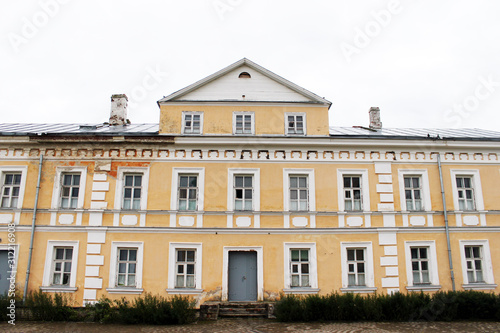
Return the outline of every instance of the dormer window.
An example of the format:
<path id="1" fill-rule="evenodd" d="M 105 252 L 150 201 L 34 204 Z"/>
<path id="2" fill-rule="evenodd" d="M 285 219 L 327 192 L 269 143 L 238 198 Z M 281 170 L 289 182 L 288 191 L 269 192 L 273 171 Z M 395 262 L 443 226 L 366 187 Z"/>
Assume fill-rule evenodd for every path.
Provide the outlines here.
<path id="1" fill-rule="evenodd" d="M 251 78 L 251 75 L 247 72 L 242 72 L 239 74 L 239 78 Z"/>
<path id="2" fill-rule="evenodd" d="M 305 123 L 306 119 L 305 118 L 305 113 L 285 113 L 285 130 L 287 135 L 304 135 L 306 134 L 305 127 L 306 129 Z"/>
<path id="3" fill-rule="evenodd" d="M 197 112 L 185 111 L 187 112 L 183 112 L 183 124 L 182 126 L 183 134 L 202 134 L 203 122 L 203 112 Z"/>

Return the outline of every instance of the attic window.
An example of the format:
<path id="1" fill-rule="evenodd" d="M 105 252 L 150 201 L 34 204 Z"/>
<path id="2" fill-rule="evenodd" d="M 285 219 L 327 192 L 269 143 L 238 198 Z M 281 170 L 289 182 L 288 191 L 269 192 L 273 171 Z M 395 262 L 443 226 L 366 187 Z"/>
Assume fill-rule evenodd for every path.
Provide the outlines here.
<path id="1" fill-rule="evenodd" d="M 239 74 L 239 78 L 251 78 L 251 75 L 247 72 L 242 72 Z"/>

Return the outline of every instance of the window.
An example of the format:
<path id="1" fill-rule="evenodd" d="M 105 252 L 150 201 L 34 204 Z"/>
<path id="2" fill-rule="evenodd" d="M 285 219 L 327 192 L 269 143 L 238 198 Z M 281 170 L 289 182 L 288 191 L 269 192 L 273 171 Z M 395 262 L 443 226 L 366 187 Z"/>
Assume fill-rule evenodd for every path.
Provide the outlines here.
<path id="1" fill-rule="evenodd" d="M 305 117 L 305 113 L 285 113 L 286 125 L 285 124 L 286 130 L 286 134 L 291 135 L 304 135 L 306 134 Z"/>
<path id="2" fill-rule="evenodd" d="M 478 170 L 465 170 L 459 169 L 457 170 L 451 170 L 452 183 L 454 203 L 455 210 L 462 211 L 480 211 L 484 210 L 484 205 L 480 178 L 480 174 Z"/>
<path id="3" fill-rule="evenodd" d="M 202 243 L 169 243 L 169 250 L 168 277 L 168 287 L 167 292 L 174 294 L 198 294 L 202 292 L 201 286 L 202 266 Z"/>
<path id="4" fill-rule="evenodd" d="M 408 283 L 406 288 L 409 290 L 437 290 L 441 288 L 439 284 L 438 269 L 435 241 L 406 241 L 405 244 L 406 266 Z"/>
<path id="5" fill-rule="evenodd" d="M 1 208 L 16 208 L 18 207 L 20 192 L 22 175 L 21 173 L 7 172 L 3 174 L 3 178 L 1 194 Z"/>
<path id="6" fill-rule="evenodd" d="M 347 251 L 348 275 L 348 287 L 364 286 L 366 285 L 365 280 L 365 249 L 363 248 L 355 249 L 357 248 L 348 248 Z"/>
<path id="7" fill-rule="evenodd" d="M 112 242 L 111 246 L 110 269 L 109 286 L 106 290 L 111 293 L 121 293 L 140 294 L 142 290 L 143 250 L 143 242 Z"/>
<path id="8" fill-rule="evenodd" d="M 376 291 L 374 284 L 373 253 L 371 242 L 361 242 L 353 243 L 341 242 L 341 254 L 342 276 L 342 286 L 341 291 L 346 292 L 372 292 Z"/>
<path id="9" fill-rule="evenodd" d="M 147 210 L 147 202 L 149 179 L 149 168 L 145 167 L 118 167 L 117 174 L 117 181 L 116 185 L 114 209 L 117 210 L 123 209 L 124 210 Z"/>
<path id="10" fill-rule="evenodd" d="M 409 211 L 418 211 L 422 210 L 422 202 L 421 191 L 422 193 L 421 184 L 421 180 L 419 176 L 405 176 L 404 179 L 405 194 L 406 204 L 406 209 Z"/>
<path id="11" fill-rule="evenodd" d="M 317 280 L 316 245 L 315 243 L 285 243 L 284 246 L 285 256 L 284 254 L 285 262 L 285 287 L 283 291 L 286 293 L 317 293 L 319 290 Z"/>
<path id="12" fill-rule="evenodd" d="M 142 182 L 142 175 L 138 174 L 127 174 L 124 176 L 123 199 L 123 209 L 136 209 L 134 210 L 140 209 L 141 194 Z"/>
<path id="13" fill-rule="evenodd" d="M 45 292 L 73 292 L 77 290 L 76 285 L 76 278 L 78 259 L 78 241 L 48 241 L 47 246 L 45 265 L 42 285 L 40 289 Z"/>
<path id="14" fill-rule="evenodd" d="M 52 285 L 67 286 L 69 285 L 71 274 L 71 269 L 73 253 L 73 247 L 55 247 L 54 250 L 54 255 L 52 273 Z"/>
<path id="15" fill-rule="evenodd" d="M 459 210 L 474 210 L 475 208 L 473 191 L 472 182 L 472 177 L 457 176 L 456 179 L 457 192 L 458 198 Z"/>
<path id="16" fill-rule="evenodd" d="M 183 112 L 183 118 L 182 133 L 185 134 L 200 134 L 202 133 L 203 123 L 203 112 Z"/>
<path id="17" fill-rule="evenodd" d="M 175 288 L 195 288 L 195 268 L 196 260 L 195 262 L 196 254 L 196 249 L 177 249 L 176 252 L 177 253 L 176 258 L 177 258 L 176 265 L 176 279 Z"/>
<path id="18" fill-rule="evenodd" d="M 137 248 L 118 248 L 117 272 L 118 270 L 116 286 L 121 287 L 136 287 L 136 277 L 137 255 Z"/>
<path id="19" fill-rule="evenodd" d="M 468 283 L 484 283 L 483 272 L 483 263 L 482 246 L 465 246 L 464 250 L 465 252 L 465 256 L 467 273 Z"/>
<path id="20" fill-rule="evenodd" d="M 234 112 L 233 115 L 233 133 L 236 134 L 253 134 L 255 133 L 254 128 L 254 113 L 252 112 Z"/>
<path id="21" fill-rule="evenodd" d="M 461 258 L 462 262 L 463 280 L 464 281 L 463 288 L 467 290 L 472 289 L 483 290 L 490 289 L 494 289 L 498 286 L 494 282 L 493 268 L 490 253 L 489 240 L 460 240 L 460 246 Z"/>
<path id="22" fill-rule="evenodd" d="M 61 197 L 61 208 L 70 209 L 77 208 L 80 186 L 80 180 L 81 174 L 62 173 Z"/>
<path id="23" fill-rule="evenodd" d="M 368 170 L 364 169 L 337 169 L 338 206 L 340 212 L 355 212 L 368 211 L 370 208 L 370 197 L 368 179 Z M 368 216 L 367 218 L 366 224 L 368 227 Z"/>
<path id="24" fill-rule="evenodd" d="M 171 199 L 170 210 L 187 211 L 201 211 L 204 207 L 204 168 L 173 168 L 172 176 Z M 175 226 L 175 223 L 172 224 L 175 215 L 171 213 L 171 226 Z"/>
<path id="25" fill-rule="evenodd" d="M 283 169 L 284 206 L 284 211 L 316 211 L 315 200 L 315 186 L 314 169 Z"/>
<path id="26" fill-rule="evenodd" d="M 291 262 L 290 260 L 291 269 L 290 267 L 291 275 L 291 287 L 310 287 L 309 278 L 309 269 L 310 265 L 309 260 L 309 249 L 291 249 L 290 254 Z"/>
<path id="27" fill-rule="evenodd" d="M 290 211 L 308 211 L 308 180 L 307 176 L 290 175 L 289 180 L 290 202 Z"/>
<path id="28" fill-rule="evenodd" d="M 234 209 L 237 210 L 252 210 L 253 208 L 252 201 L 253 203 L 253 175 L 234 175 L 234 200 L 235 198 Z"/>
<path id="29" fill-rule="evenodd" d="M 56 177 L 54 183 L 54 188 L 51 209 L 83 209 L 85 193 L 85 188 L 87 171 L 86 167 L 56 167 Z"/>
<path id="30" fill-rule="evenodd" d="M 344 205 L 345 211 L 358 211 L 362 210 L 361 187 L 361 176 L 344 176 L 343 180 L 344 188 Z"/>
<path id="31" fill-rule="evenodd" d="M 430 283 L 429 274 L 429 268 L 428 247 L 413 247 L 410 249 L 411 253 L 412 270 L 413 280 L 413 284 L 426 284 Z"/>
<path id="32" fill-rule="evenodd" d="M 197 209 L 198 187 L 198 175 L 179 175 L 178 202 L 178 210 L 187 210 L 194 211 Z"/>

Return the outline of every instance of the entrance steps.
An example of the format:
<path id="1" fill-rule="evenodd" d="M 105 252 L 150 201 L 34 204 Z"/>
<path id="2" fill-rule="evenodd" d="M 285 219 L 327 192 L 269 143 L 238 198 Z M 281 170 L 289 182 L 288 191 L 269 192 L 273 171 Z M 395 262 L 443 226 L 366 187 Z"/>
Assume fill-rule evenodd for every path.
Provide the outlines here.
<path id="1" fill-rule="evenodd" d="M 274 303 L 266 302 L 206 302 L 200 306 L 200 318 L 207 320 L 216 320 L 219 318 L 233 318 L 237 317 L 250 318 L 274 318 Z"/>

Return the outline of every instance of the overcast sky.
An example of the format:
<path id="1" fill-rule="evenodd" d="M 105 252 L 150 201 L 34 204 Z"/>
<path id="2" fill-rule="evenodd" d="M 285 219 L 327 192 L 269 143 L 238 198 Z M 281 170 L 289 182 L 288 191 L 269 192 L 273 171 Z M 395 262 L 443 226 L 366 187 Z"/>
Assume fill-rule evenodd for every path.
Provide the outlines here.
<path id="1" fill-rule="evenodd" d="M 444 128 L 471 127 L 497 130 L 500 117 L 500 1 L 461 1 L 453 0 L 347 1 L 243 0 L 143 1 L 66 0 L 14 1 L 0 0 L 0 122 L 79 123 L 100 123 L 109 120 L 110 95 L 123 92 L 129 96 L 128 118 L 134 123 L 158 123 L 159 111 L 156 101 L 245 57 L 283 77 L 331 101 L 330 126 L 368 125 L 368 111 L 371 106 L 380 106 L 383 127 L 411 127 Z"/>

